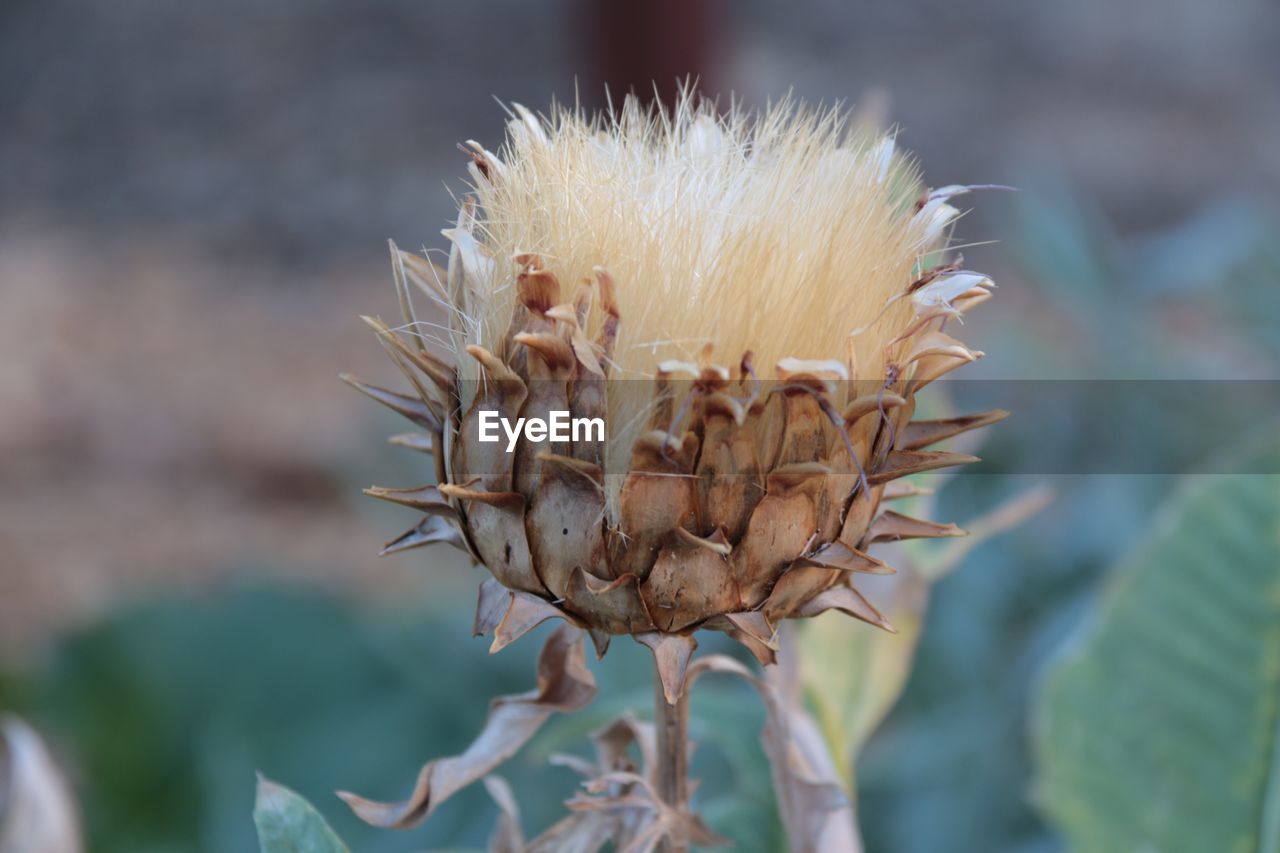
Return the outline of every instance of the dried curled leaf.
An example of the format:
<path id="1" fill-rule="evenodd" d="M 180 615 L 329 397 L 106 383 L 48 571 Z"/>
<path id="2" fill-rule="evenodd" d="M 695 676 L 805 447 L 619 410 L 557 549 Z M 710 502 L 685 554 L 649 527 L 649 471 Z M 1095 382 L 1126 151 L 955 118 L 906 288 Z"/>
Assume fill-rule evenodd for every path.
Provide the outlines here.
<path id="1" fill-rule="evenodd" d="M 615 848 L 624 853 L 649 853 L 665 840 L 685 850 L 691 843 L 700 847 L 726 846 L 729 842 L 709 829 L 697 814 L 690 811 L 674 809 L 661 799 L 647 776 L 628 771 L 615 771 L 600 775 L 585 784 L 586 793 L 568 801 L 567 805 L 575 812 L 606 816 L 614 821 L 618 833 L 613 837 Z"/>
<path id="2" fill-rule="evenodd" d="M 366 823 L 386 828 L 408 829 L 426 819 L 438 805 L 459 790 L 483 777 L 518 751 L 553 713 L 577 711 L 591 702 L 596 694 L 595 678 L 586 666 L 582 631 L 570 626 L 560 626 L 547 640 L 538 661 L 538 687 L 532 691 L 494 699 L 482 732 L 461 755 L 433 760 L 422 768 L 413 791 L 406 800 L 391 803 L 373 801 L 348 792 L 337 793 Z"/>
<path id="3" fill-rule="evenodd" d="M 766 705 L 766 723 L 762 739 L 771 767 L 775 792 L 791 853 L 860 853 L 862 849 L 851 806 L 815 724 L 797 700 L 791 702 L 773 685 L 758 677 L 743 664 L 725 655 L 708 655 L 690 665 L 688 676 L 690 686 L 703 674 L 715 672 L 737 675 L 754 686 Z"/>
<path id="4" fill-rule="evenodd" d="M 656 733 L 653 724 L 639 722 L 629 714 L 625 714 L 592 734 L 596 755 L 595 763 L 573 755 L 552 756 L 553 763 L 569 767 L 584 777 L 584 792 L 567 802 L 573 814 L 552 827 L 529 846 L 528 851 L 596 851 L 611 841 L 615 850 L 641 853 L 652 850 L 664 840 L 680 845 L 721 846 L 728 842 L 714 833 L 694 813 L 672 809 L 656 793 Z M 641 762 L 638 768 L 629 753 L 632 745 L 637 747 Z"/>
<path id="5" fill-rule="evenodd" d="M 490 853 L 523 853 L 525 845 L 521 828 L 518 805 L 508 783 L 500 777 L 491 775 L 484 777 L 483 782 L 490 796 L 499 807 L 500 813 L 499 821 L 491 835 L 488 848 Z"/>
<path id="6" fill-rule="evenodd" d="M 581 853 L 596 853 L 614 838 L 615 822 L 611 816 L 597 812 L 576 812 L 559 821 L 527 846 L 525 853 L 560 853 L 564 851 L 581 851 Z"/>

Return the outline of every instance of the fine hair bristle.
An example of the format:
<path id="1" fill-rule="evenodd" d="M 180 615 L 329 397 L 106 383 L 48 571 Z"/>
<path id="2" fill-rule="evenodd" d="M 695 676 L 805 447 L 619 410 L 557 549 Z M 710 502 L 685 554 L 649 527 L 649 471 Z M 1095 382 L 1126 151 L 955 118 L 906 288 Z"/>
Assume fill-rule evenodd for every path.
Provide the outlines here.
<path id="1" fill-rule="evenodd" d="M 732 104 L 724 111 L 687 93 L 668 111 L 627 98 L 620 107 L 592 117 L 577 108 L 558 107 L 542 118 L 516 106 L 500 150 L 494 155 L 471 143 L 479 158 L 472 168 L 475 248 L 488 258 L 473 265 L 466 320 L 468 341 L 496 350 L 509 330 L 523 260 L 533 254 L 560 281 L 564 301 L 602 266 L 615 282 L 621 329 L 609 368 L 612 380 L 651 377 L 664 360 L 696 361 L 709 344 L 712 362 L 735 366 L 747 350 L 765 379 L 783 359 L 839 360 L 853 379 L 882 378 L 895 341 L 912 320 L 911 300 L 903 298 L 926 254 L 938 248 L 940 219 L 919 215 L 923 186 L 914 161 L 896 150 L 892 137 L 852 127 L 840 108 L 814 108 L 789 98 L 756 113 Z M 612 382 L 609 389 L 610 471 L 623 470 L 653 386 L 646 382 Z M 596 298 L 586 325 L 593 335 L 605 314 Z M 460 353 L 463 376 L 475 367 Z"/>
<path id="2" fill-rule="evenodd" d="M 855 340 L 859 370 L 867 377 L 880 373 L 884 349 L 910 312 L 880 316 L 888 300 L 909 285 L 915 263 L 924 251 L 925 228 L 912 216 L 922 188 L 913 162 L 895 151 L 891 138 L 851 131 L 839 108 L 815 109 L 788 99 L 757 114 L 732 105 L 725 113 L 686 94 L 669 113 L 643 107 L 631 97 L 617 111 L 591 117 L 576 109 L 559 108 L 543 119 L 519 110 L 500 153 L 502 180 L 477 182 L 477 233 L 496 262 L 487 294 L 477 301 L 482 341 L 504 335 L 514 302 L 518 253 L 538 253 L 569 293 L 599 265 L 607 268 L 617 285 L 622 322 L 614 359 L 617 376 L 652 376 L 659 361 L 692 360 L 710 343 L 717 363 L 734 364 L 749 349 L 766 372 L 781 358 L 845 358 L 851 331 L 875 324 L 885 331 Z"/>

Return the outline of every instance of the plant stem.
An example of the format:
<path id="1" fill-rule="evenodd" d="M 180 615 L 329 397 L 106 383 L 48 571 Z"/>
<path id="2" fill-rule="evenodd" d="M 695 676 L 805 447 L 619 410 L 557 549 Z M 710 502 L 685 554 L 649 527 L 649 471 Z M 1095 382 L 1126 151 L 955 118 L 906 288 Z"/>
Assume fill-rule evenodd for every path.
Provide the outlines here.
<path id="1" fill-rule="evenodd" d="M 661 680 L 655 665 L 654 681 L 655 689 L 655 718 L 657 749 L 657 761 L 656 776 L 658 794 L 667 805 L 678 813 L 686 813 L 688 809 L 688 717 L 689 711 L 687 690 L 674 705 L 667 703 Z M 660 853 L 687 853 L 687 843 L 665 840 L 659 848 Z"/>

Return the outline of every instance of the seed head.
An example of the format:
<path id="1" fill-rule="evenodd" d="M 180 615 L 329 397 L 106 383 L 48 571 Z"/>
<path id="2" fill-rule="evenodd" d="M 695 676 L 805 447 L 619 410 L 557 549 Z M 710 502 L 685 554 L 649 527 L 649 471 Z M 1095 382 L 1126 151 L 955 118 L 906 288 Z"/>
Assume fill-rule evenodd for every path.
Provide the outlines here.
<path id="1" fill-rule="evenodd" d="M 495 630 L 498 648 L 547 618 L 559 617 L 590 630 L 601 654 L 613 634 L 632 634 L 655 650 L 678 693 L 696 628 L 725 630 L 766 661 L 773 659 L 778 620 L 837 609 L 886 629 L 889 624 L 849 581 L 856 573 L 893 571 L 864 550 L 878 540 L 961 534 L 958 529 L 879 510 L 899 476 L 971 461 L 973 456 L 923 450 L 936 441 L 1002 418 L 1002 411 L 947 421 L 911 422 L 915 393 L 939 375 L 981 356 L 942 331 L 945 324 L 990 296 L 991 281 L 942 258 L 961 185 L 929 191 L 890 137 L 851 131 L 842 112 L 785 101 L 757 115 L 732 106 L 725 114 L 685 96 L 669 114 L 628 100 L 614 113 L 593 117 L 561 107 L 542 119 L 517 106 L 497 154 L 470 142 L 472 193 L 461 201 L 446 272 L 393 247 L 393 264 L 405 325 L 400 331 L 370 320 L 415 389 L 410 396 L 356 384 L 428 430 L 399 442 L 432 452 L 438 485 L 370 493 L 428 513 L 388 551 L 446 540 L 466 549 L 495 575 L 482 589 L 476 630 Z M 492 442 L 481 440 L 481 418 L 546 419 L 558 412 L 606 421 L 606 441 Z M 414 292 L 439 304 L 448 330 L 436 347 L 414 309 Z"/>

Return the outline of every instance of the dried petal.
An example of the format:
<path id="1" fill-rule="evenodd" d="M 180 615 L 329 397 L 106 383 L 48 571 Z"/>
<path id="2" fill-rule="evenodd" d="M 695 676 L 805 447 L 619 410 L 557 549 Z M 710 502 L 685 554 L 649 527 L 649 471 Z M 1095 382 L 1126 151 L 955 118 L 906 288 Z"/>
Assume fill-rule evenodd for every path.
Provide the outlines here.
<path id="1" fill-rule="evenodd" d="M 775 793 L 787 835 L 788 847 L 794 853 L 856 852 L 861 850 L 851 806 L 837 777 L 816 726 L 801 706 L 792 706 L 778 690 L 737 661 L 724 655 L 708 655 L 690 666 L 690 683 L 709 672 L 734 674 L 754 686 L 766 704 L 766 723 L 762 738 L 770 763 Z"/>
<path id="2" fill-rule="evenodd" d="M 663 549 L 659 554 L 650 573 L 641 586 L 641 592 L 654 622 L 661 631 L 679 631 L 694 625 L 711 615 L 737 609 L 741 595 L 732 563 L 715 550 L 678 541 Z"/>
<path id="3" fill-rule="evenodd" d="M 812 554 L 798 558 L 796 564 L 858 573 L 875 574 L 893 574 L 895 570 L 878 559 L 838 541 L 834 541 L 823 546 Z"/>
<path id="4" fill-rule="evenodd" d="M 815 492 L 823 483 L 812 474 L 820 472 L 798 470 L 794 468 L 776 471 L 770 477 L 766 495 L 753 512 L 745 535 L 733 552 L 734 574 L 741 590 L 740 609 L 752 609 L 760 604 L 778 573 L 808 547 L 818 525 Z"/>

